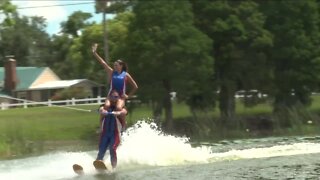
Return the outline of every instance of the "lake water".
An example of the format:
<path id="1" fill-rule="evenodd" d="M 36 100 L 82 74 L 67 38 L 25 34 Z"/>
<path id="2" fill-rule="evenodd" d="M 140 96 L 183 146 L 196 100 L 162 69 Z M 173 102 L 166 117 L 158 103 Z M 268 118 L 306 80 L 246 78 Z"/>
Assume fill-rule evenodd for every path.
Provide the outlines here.
<path id="1" fill-rule="evenodd" d="M 114 180 L 184 180 L 233 179 L 237 180 L 242 179 L 283 179 L 287 180 L 292 179 L 320 179 L 320 136 L 310 137 L 286 137 L 223 141 L 216 143 L 203 143 L 195 147 L 190 144 L 187 138 L 165 135 L 154 128 L 154 125 L 142 122 L 127 130 L 123 137 L 123 141 L 118 150 L 118 166 L 115 172 L 106 174 L 101 174 L 97 173 L 92 165 L 92 161 L 96 158 L 97 151 L 88 151 L 82 152 L 78 150 L 53 152 L 39 156 L 20 159 L 8 160 L 0 161 L 0 180 L 61 180 L 65 179 L 76 180 L 74 179 L 85 180 L 105 179 Z M 76 175 L 71 168 L 74 163 L 82 164 L 85 174 L 81 176 Z M 109 156 L 105 156 L 106 165 L 110 168 Z"/>

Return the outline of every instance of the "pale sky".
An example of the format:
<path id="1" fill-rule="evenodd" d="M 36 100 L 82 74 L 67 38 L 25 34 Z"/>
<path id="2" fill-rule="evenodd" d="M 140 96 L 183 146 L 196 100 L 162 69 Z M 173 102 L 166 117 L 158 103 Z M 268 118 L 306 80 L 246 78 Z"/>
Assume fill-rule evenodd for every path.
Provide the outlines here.
<path id="1" fill-rule="evenodd" d="M 43 16 L 47 21 L 47 31 L 50 35 L 59 33 L 60 29 L 60 23 L 67 20 L 68 16 L 70 16 L 73 12 L 78 10 L 91 13 L 94 17 L 89 20 L 99 22 L 103 21 L 102 20 L 102 13 L 96 14 L 95 11 L 95 7 L 94 0 L 11 0 L 11 3 L 17 6 L 19 15 L 32 16 Z M 69 5 L 71 4 L 77 4 L 75 5 Z M 67 6 L 61 6 L 65 4 Z M 44 7 L 49 6 L 51 7 Z"/>

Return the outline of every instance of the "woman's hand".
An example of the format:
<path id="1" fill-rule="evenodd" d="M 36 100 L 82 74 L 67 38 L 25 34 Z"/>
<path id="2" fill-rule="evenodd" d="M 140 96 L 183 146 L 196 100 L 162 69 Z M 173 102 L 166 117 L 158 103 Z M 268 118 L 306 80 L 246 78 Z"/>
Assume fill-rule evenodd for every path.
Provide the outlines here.
<path id="1" fill-rule="evenodd" d="M 99 44 L 95 43 L 92 45 L 92 52 L 95 53 L 96 53 L 96 52 L 98 45 Z"/>

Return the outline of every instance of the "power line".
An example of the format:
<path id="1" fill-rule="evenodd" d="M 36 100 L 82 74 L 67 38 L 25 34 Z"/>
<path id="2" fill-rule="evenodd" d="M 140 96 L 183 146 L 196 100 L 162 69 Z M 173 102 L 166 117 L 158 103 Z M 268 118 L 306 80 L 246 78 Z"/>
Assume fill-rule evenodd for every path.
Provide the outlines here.
<path id="1" fill-rule="evenodd" d="M 41 8 L 56 7 L 68 6 L 79 5 L 88 4 L 92 4 L 96 2 L 93 1 L 91 2 L 75 3 L 66 4 L 52 5 L 37 6 L 21 7 L 16 8 L 19 9 L 26 9 Z"/>

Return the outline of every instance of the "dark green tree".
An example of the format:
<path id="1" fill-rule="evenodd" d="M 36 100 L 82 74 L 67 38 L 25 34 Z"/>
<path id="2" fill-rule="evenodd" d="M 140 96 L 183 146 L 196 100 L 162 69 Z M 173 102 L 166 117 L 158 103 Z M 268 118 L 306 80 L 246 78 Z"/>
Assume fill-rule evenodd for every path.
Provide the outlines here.
<path id="1" fill-rule="evenodd" d="M 129 8 L 127 7 L 131 7 L 134 1 L 132 0 L 95 0 L 95 8 L 97 13 L 104 13 L 102 12 L 116 14 L 126 11 Z"/>
<path id="2" fill-rule="evenodd" d="M 235 1 L 227 0 L 215 1 L 205 0 L 197 1 L 191 0 L 195 17 L 195 23 L 200 30 L 208 35 L 214 42 L 211 53 L 215 60 L 215 67 L 214 65 L 215 74 L 214 78 L 219 90 L 219 109 L 223 120 L 230 120 L 235 118 L 235 94 L 238 90 L 263 89 L 267 87 L 267 82 L 270 81 L 270 68 L 265 53 L 272 44 L 272 35 L 264 28 L 265 20 L 265 16 L 260 12 L 258 4 L 250 0 L 242 1 Z"/>
<path id="3" fill-rule="evenodd" d="M 110 58 L 109 49 L 109 43 L 107 25 L 107 20 L 106 15 L 109 14 L 118 14 L 127 10 L 130 5 L 131 7 L 131 5 L 133 1 L 131 0 L 95 0 L 95 8 L 97 13 L 102 13 L 103 35 L 103 41 L 104 59 L 108 59 Z"/>
<path id="4" fill-rule="evenodd" d="M 3 66 L 3 61 L 4 63 L 5 56 L 9 55 L 3 42 L 3 37 L 6 36 L 2 33 L 8 28 L 9 28 L 14 25 L 14 21 L 13 16 L 17 13 L 16 10 L 16 6 L 15 6 L 12 4 L 11 4 L 10 0 L 4 0 L 0 1 L 0 14 L 2 15 L 2 19 L 0 21 L 0 66 Z"/>
<path id="5" fill-rule="evenodd" d="M 70 51 L 67 55 L 67 60 L 65 63 L 69 64 L 73 71 L 74 77 L 81 78 L 88 78 L 94 80 L 103 84 L 107 84 L 107 75 L 102 66 L 97 62 L 93 56 L 91 51 L 91 47 L 94 42 L 99 44 L 98 52 L 103 58 L 103 28 L 102 24 L 95 24 L 90 26 L 89 26 L 84 29 L 82 35 L 77 38 L 74 38 L 70 47 Z M 121 13 L 111 20 L 108 21 L 108 33 L 110 36 L 108 43 L 110 50 L 111 59 L 107 59 L 108 63 L 112 63 L 114 61 L 118 59 L 122 59 L 124 52 L 125 39 L 126 39 L 128 32 L 127 32 L 129 21 L 133 15 L 129 12 Z"/>
<path id="6" fill-rule="evenodd" d="M 90 25 L 91 24 L 86 21 L 92 17 L 92 14 L 83 12 L 81 11 L 77 11 L 75 12 L 69 16 L 67 21 L 61 23 L 61 28 L 62 28 L 61 32 L 64 34 L 68 34 L 73 36 L 74 37 L 78 37 L 81 30 Z"/>
<path id="7" fill-rule="evenodd" d="M 16 6 L 12 4 L 10 0 L 1 0 L 0 3 L 0 13 L 5 16 L 4 17 L 2 21 L 3 22 L 0 22 L 1 27 L 5 26 L 9 26 L 14 24 L 13 17 L 13 15 L 17 13 L 16 10 Z"/>
<path id="8" fill-rule="evenodd" d="M 49 35 L 45 31 L 46 24 L 44 18 L 40 17 L 29 17 L 25 16 L 21 17 L 17 14 L 12 17 L 15 23 L 11 26 L 2 30 L 1 33 L 2 37 L 1 46 L 1 50 L 3 54 L 8 55 L 14 55 L 17 60 L 18 66 L 47 66 L 51 62 L 50 50 L 50 39 Z"/>
<path id="9" fill-rule="evenodd" d="M 213 59 L 209 55 L 212 41 L 204 34 L 195 28 L 193 24 L 193 15 L 191 5 L 188 1 L 163 1 L 158 0 L 154 1 L 137 1 L 133 8 L 133 12 L 135 16 L 129 28 L 128 36 L 127 51 L 129 55 L 127 62 L 129 63 L 132 73 L 139 83 L 139 93 L 142 100 L 150 100 L 154 106 L 154 116 L 159 117 L 163 109 L 165 113 L 166 127 L 169 132 L 173 127 L 173 120 L 172 103 L 170 99 L 170 93 L 176 91 L 180 100 L 185 100 L 193 95 L 203 96 L 203 100 L 207 98 L 203 92 L 212 85 L 209 79 L 212 74 Z"/>
<path id="10" fill-rule="evenodd" d="M 283 126 L 289 126 L 289 118 L 284 118 L 289 114 L 288 110 L 310 104 L 311 100 L 310 96 L 312 91 L 318 90 L 320 65 L 320 46 L 319 42 L 320 38 L 319 24 L 319 4 L 313 0 L 308 1 L 269 1 L 261 2 L 263 11 L 267 17 L 266 26 L 274 36 L 274 45 L 269 56 L 272 61 L 274 69 L 273 80 L 275 88 L 271 92 L 275 99 L 274 104 L 274 112 L 276 113 L 281 112 L 284 120 L 281 124 Z"/>
<path id="11" fill-rule="evenodd" d="M 52 50 L 51 54 L 54 61 L 52 65 L 51 66 L 54 72 L 57 73 L 60 78 L 65 79 L 75 79 L 72 65 L 69 60 L 68 62 L 67 60 L 67 56 L 71 46 L 73 42 L 73 38 L 72 38 L 67 34 L 63 34 L 59 35 L 53 35 L 51 38 L 51 42 Z"/>
<path id="12" fill-rule="evenodd" d="M 81 52 L 76 52 L 72 51 L 71 47 L 75 42 L 78 37 L 81 37 L 83 31 L 87 28 L 94 26 L 94 23 L 88 22 L 88 19 L 92 17 L 91 14 L 79 11 L 76 11 L 68 17 L 67 21 L 61 23 L 61 33 L 57 35 L 53 35 L 52 40 L 52 50 L 51 54 L 55 60 L 52 66 L 54 70 L 61 78 L 66 79 L 73 79 L 77 77 L 79 78 L 85 75 L 79 75 L 78 70 L 78 65 L 76 61 L 74 61 L 74 57 L 83 53 Z M 71 50 L 73 54 L 69 54 Z M 88 53 L 85 50 L 84 53 Z"/>

